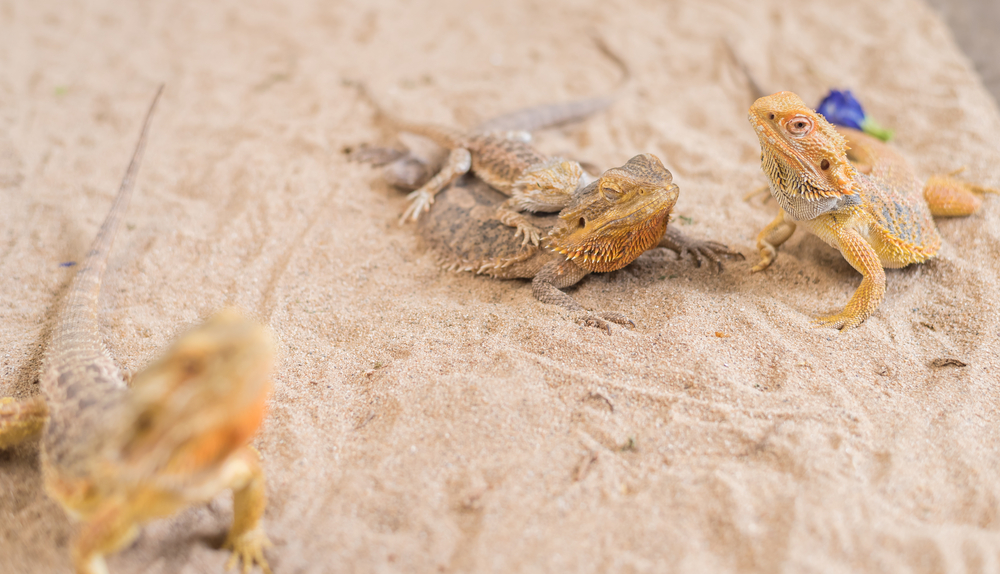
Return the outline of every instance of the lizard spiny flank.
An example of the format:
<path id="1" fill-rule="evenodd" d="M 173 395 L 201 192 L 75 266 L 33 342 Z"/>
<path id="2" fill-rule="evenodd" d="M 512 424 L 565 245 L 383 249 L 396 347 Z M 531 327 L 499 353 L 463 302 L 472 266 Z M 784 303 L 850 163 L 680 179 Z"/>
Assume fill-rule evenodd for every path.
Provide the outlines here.
<path id="1" fill-rule="evenodd" d="M 43 480 L 46 492 L 82 523 L 71 545 L 72 561 L 77 574 L 107 574 L 104 556 L 121 548 L 134 538 L 142 522 L 169 515 L 193 503 L 206 502 L 225 489 L 234 490 L 234 522 L 224 544 L 233 551 L 229 567 L 242 558 L 247 573 L 255 562 L 269 572 L 262 550 L 268 543 L 260 525 L 265 503 L 264 477 L 257 452 L 248 444 L 262 421 L 270 391 L 269 375 L 273 358 L 273 344 L 268 331 L 231 310 L 222 311 L 179 339 L 166 355 L 135 376 L 129 389 L 103 343 L 98 326 L 98 303 L 101 284 L 112 243 L 123 222 L 143 152 L 152 112 L 162 91 L 161 87 L 149 108 L 137 146 L 113 204 L 70 287 L 47 349 L 40 381 L 43 400 L 37 397 L 21 402 L 8 398 L 0 400 L 0 449 L 40 433 Z"/>
<path id="2" fill-rule="evenodd" d="M 884 268 L 899 268 L 935 257 L 942 241 L 931 216 L 965 216 L 977 211 L 982 201 L 980 194 L 996 191 L 945 177 L 932 177 L 922 186 L 909 163 L 891 147 L 861 131 L 833 126 L 791 92 L 781 92 L 757 99 L 749 110 L 749 120 L 760 140 L 762 169 L 769 180 L 770 191 L 781 209 L 777 217 L 758 234 L 757 245 L 761 258 L 752 271 L 765 270 L 776 258 L 776 250 L 800 225 L 840 251 L 850 265 L 863 274 L 863 280 L 843 311 L 817 320 L 817 324 L 845 329 L 858 326 L 873 313 L 884 298 L 886 287 Z"/>

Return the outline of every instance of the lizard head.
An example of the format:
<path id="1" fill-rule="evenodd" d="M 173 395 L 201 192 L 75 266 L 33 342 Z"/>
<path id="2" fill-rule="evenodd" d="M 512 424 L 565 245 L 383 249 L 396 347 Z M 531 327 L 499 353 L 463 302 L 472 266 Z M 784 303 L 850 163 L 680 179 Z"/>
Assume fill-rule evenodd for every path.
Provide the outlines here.
<path id="1" fill-rule="evenodd" d="M 762 167 L 771 182 L 772 189 L 780 203 L 779 193 L 785 195 L 788 201 L 807 201 L 851 195 L 856 171 L 847 158 L 847 141 L 825 118 L 808 107 L 795 93 L 780 92 L 759 99 L 750 107 L 749 120 L 759 138 L 762 154 Z"/>
<path id="2" fill-rule="evenodd" d="M 605 171 L 600 178 L 574 193 L 571 203 L 559 213 L 559 222 L 546 237 L 546 245 L 591 272 L 605 272 L 619 269 L 629 264 L 643 252 L 655 246 L 662 237 L 679 192 L 677 185 L 672 182 L 672 175 L 654 155 L 642 154 L 632 158 L 623 166 Z"/>
<path id="3" fill-rule="evenodd" d="M 164 356 L 135 376 L 123 424 L 113 453 L 122 470 L 144 480 L 156 475 L 191 475 L 222 463 L 231 453 L 247 444 L 259 427 L 266 413 L 274 351 L 272 337 L 266 328 L 251 321 L 231 308 L 216 314 L 203 324 L 180 338 Z"/>

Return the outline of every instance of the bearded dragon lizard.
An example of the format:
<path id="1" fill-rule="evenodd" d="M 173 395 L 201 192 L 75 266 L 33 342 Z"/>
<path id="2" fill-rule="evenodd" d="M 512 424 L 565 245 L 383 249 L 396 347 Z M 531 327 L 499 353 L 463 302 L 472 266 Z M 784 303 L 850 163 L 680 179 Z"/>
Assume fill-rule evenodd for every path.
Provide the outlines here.
<path id="1" fill-rule="evenodd" d="M 486 131 L 475 130 L 467 132 L 436 125 L 410 122 L 397 118 L 385 111 L 363 86 L 359 88 L 376 109 L 377 113 L 397 130 L 423 136 L 449 150 L 448 157 L 440 171 L 422 186 L 407 196 L 410 203 L 399 221 L 415 220 L 433 204 L 436 194 L 467 172 L 471 172 L 495 189 L 510 197 L 496 208 L 496 217 L 505 225 L 516 228 L 516 236 L 523 236 L 523 242 L 538 245 L 542 233 L 522 212 L 556 212 L 568 205 L 574 191 L 592 181 L 578 162 L 543 155 L 530 144 L 525 132 L 498 129 L 488 124 Z"/>
<path id="2" fill-rule="evenodd" d="M 176 342 L 166 355 L 133 378 L 130 391 L 101 340 L 98 323 L 98 298 L 110 248 L 124 218 L 145 145 L 148 126 L 162 86 L 147 114 L 137 146 L 112 207 L 73 282 L 49 342 L 40 382 L 43 397 L 17 402 L 10 398 L 0 399 L 0 449 L 41 434 L 41 458 L 45 491 L 83 524 L 72 542 L 72 561 L 77 574 L 107 574 L 104 556 L 131 542 L 143 522 L 171 514 L 193 503 L 207 501 L 226 488 L 234 490 L 234 523 L 223 545 L 233 551 L 228 568 L 243 560 L 245 573 L 256 563 L 269 572 L 262 548 L 269 544 L 260 524 L 265 504 L 264 477 L 257 452 L 248 444 L 264 417 L 270 390 L 269 374 L 273 358 L 273 344 L 268 331 L 231 310 L 221 312 Z"/>
<path id="3" fill-rule="evenodd" d="M 870 317 L 884 298 L 886 287 L 884 268 L 899 268 L 934 258 L 942 242 L 931 216 L 960 216 L 972 214 L 980 207 L 983 194 L 997 191 L 942 176 L 932 177 L 922 186 L 909 163 L 888 145 L 860 131 L 831 125 L 793 93 L 782 92 L 757 99 L 750 109 L 748 118 L 760 141 L 762 169 L 769 180 L 770 191 L 782 210 L 758 235 L 757 246 L 762 258 L 752 271 L 763 271 L 776 259 L 776 249 L 790 237 L 799 224 L 841 252 L 850 265 L 863 275 L 863 280 L 842 312 L 816 320 L 819 325 L 845 329 L 854 328 Z"/>
<path id="4" fill-rule="evenodd" d="M 579 314 L 579 322 L 611 332 L 609 322 L 632 328 L 635 323 L 619 312 L 590 312 L 562 290 L 573 285 L 592 272 L 610 272 L 627 266 L 646 250 L 656 247 L 667 247 L 682 256 L 691 253 L 699 266 L 704 258 L 721 267 L 720 255 L 738 255 L 717 242 L 691 240 L 667 225 L 679 191 L 670 173 L 654 155 L 644 154 L 632 158 L 623 166 L 605 171 L 599 179 L 573 192 L 567 206 L 558 215 L 530 216 L 532 225 L 545 232 L 540 246 L 517 241 L 511 229 L 501 224 L 494 216 L 496 206 L 504 197 L 478 179 L 469 178 L 447 188 L 417 225 L 422 237 L 437 251 L 444 266 L 455 271 L 471 271 L 502 279 L 531 278 L 533 296 L 544 303 L 558 305 Z"/>
<path id="5" fill-rule="evenodd" d="M 608 107 L 614 101 L 610 96 L 528 107 L 494 117 L 479 124 L 469 131 L 477 134 L 499 133 L 509 138 L 517 138 L 530 143 L 534 131 L 580 120 Z M 444 163 L 445 156 L 427 157 L 411 149 L 405 150 L 384 147 L 362 146 L 347 152 L 351 161 L 366 163 L 382 168 L 383 179 L 391 185 L 409 191 L 415 190 L 426 184 L 433 175 L 439 171 Z"/>

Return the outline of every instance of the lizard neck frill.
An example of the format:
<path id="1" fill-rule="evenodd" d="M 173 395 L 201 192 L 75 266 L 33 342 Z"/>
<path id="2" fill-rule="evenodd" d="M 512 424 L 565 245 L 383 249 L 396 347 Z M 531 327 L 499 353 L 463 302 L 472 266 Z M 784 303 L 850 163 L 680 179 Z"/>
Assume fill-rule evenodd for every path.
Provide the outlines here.
<path id="1" fill-rule="evenodd" d="M 802 221 L 809 220 L 836 209 L 856 197 L 856 191 L 851 187 L 851 193 L 831 195 L 825 190 L 818 187 L 813 180 L 778 157 L 762 147 L 762 170 L 768 178 L 770 191 L 780 206 L 793 220 Z"/>
<path id="2" fill-rule="evenodd" d="M 611 226 L 601 231 L 601 235 L 588 236 L 572 231 L 560 235 L 554 231 L 549 237 L 548 246 L 590 272 L 608 272 L 620 269 L 628 265 L 644 252 L 657 244 L 665 232 L 670 212 L 661 217 L 647 219 L 631 225 Z"/>

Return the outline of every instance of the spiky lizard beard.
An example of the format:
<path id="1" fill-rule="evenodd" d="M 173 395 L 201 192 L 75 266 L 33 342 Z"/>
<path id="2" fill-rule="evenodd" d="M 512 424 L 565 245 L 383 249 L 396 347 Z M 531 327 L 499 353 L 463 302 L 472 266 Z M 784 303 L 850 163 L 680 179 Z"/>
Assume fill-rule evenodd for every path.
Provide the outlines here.
<path id="1" fill-rule="evenodd" d="M 781 208 L 793 219 L 801 221 L 812 219 L 827 212 L 837 209 L 842 202 L 842 198 L 829 196 L 826 192 L 819 189 L 810 181 L 801 176 L 802 172 L 794 169 L 776 156 L 762 148 L 762 169 L 768 178 L 771 192 Z"/>
<path id="2" fill-rule="evenodd" d="M 563 224 L 554 228 L 547 238 L 548 247 L 572 260 L 579 266 L 592 272 L 607 272 L 623 268 L 660 241 L 666 229 L 673 204 L 652 213 L 642 207 L 606 222 L 601 217 L 613 213 L 611 202 L 601 200 L 593 203 L 584 210 L 564 219 Z"/>

